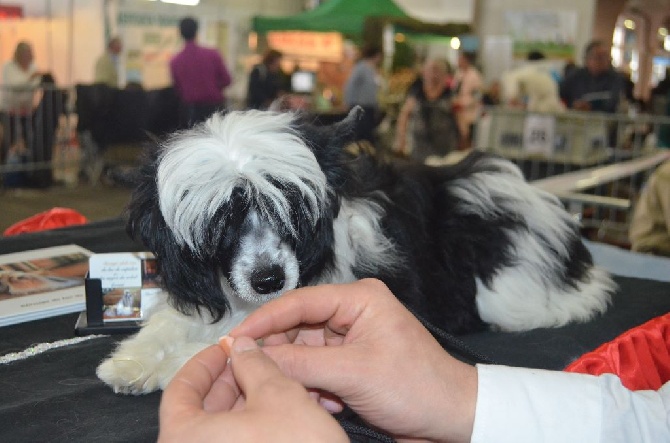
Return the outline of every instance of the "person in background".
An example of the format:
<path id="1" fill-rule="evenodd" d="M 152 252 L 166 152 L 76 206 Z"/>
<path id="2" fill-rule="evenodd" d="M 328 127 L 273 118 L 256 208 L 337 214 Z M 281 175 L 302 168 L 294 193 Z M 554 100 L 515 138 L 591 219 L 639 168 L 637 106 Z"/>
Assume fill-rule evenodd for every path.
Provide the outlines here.
<path id="1" fill-rule="evenodd" d="M 421 76 L 410 89 L 398 117 L 394 150 L 404 156 L 408 157 L 417 162 L 424 162 L 427 157 L 434 155 L 443 156 L 459 147 L 459 132 L 452 109 L 452 94 L 447 85 L 450 72 L 450 68 L 446 60 L 438 59 L 430 59 L 425 62 L 422 71 Z"/>
<path id="2" fill-rule="evenodd" d="M 601 40 L 593 40 L 586 46 L 584 58 L 585 66 L 576 69 L 563 80 L 560 85 L 560 97 L 568 108 L 583 111 L 590 111 L 610 113 L 616 112 L 619 105 L 620 97 L 625 94 L 625 84 L 623 76 L 613 69 L 611 62 L 610 47 Z"/>
<path id="3" fill-rule="evenodd" d="M 263 56 L 261 63 L 254 66 L 249 76 L 247 96 L 247 108 L 252 109 L 267 109 L 273 101 L 277 99 L 285 91 L 284 80 L 284 76 L 281 69 L 281 65 L 282 53 L 276 50 L 270 48 Z"/>
<path id="4" fill-rule="evenodd" d="M 354 67 L 345 85 L 344 92 L 344 102 L 347 108 L 350 109 L 357 105 L 362 107 L 364 111 L 363 119 L 360 123 L 358 127 L 359 132 L 356 138 L 374 143 L 374 132 L 379 115 L 378 89 L 379 90 L 378 70 L 381 64 L 383 57 L 382 48 L 376 45 L 365 45 L 361 52 L 361 57 Z"/>
<path id="5" fill-rule="evenodd" d="M 658 82 L 656 86 L 652 89 L 649 101 L 649 109 L 653 115 L 668 115 L 668 109 L 670 102 L 670 67 L 667 67 L 665 71 L 664 78 Z M 668 130 L 667 125 L 661 125 L 662 131 L 665 140 L 664 146 L 668 146 L 667 140 Z"/>
<path id="6" fill-rule="evenodd" d="M 632 78 L 632 73 L 630 69 L 624 69 L 617 72 L 622 76 L 624 84 L 624 89 L 623 98 L 630 104 L 642 104 L 640 100 L 635 97 L 635 83 Z"/>
<path id="7" fill-rule="evenodd" d="M 539 51 L 530 51 L 527 56 L 527 62 L 523 65 L 506 73 L 502 78 L 502 90 L 505 104 L 512 107 L 518 107 L 531 112 L 552 113 L 561 112 L 565 109 L 559 96 L 558 85 L 552 74 L 552 66 L 546 62 L 544 54 Z"/>
<path id="8" fill-rule="evenodd" d="M 34 63 L 34 55 L 32 45 L 26 41 L 20 41 L 15 48 L 13 58 L 3 66 L 1 83 L 2 87 L 0 105 L 0 122 L 3 128 L 3 138 L 0 148 L 0 164 L 4 164 L 5 160 L 15 162 L 25 160 L 29 154 L 28 149 L 32 146 L 34 133 L 32 125 L 32 119 L 34 108 L 35 92 L 40 83 L 42 75 L 37 69 Z"/>
<path id="9" fill-rule="evenodd" d="M 631 249 L 634 251 L 670 257 L 670 160 L 659 166 L 649 178 L 635 206 L 629 230 L 629 235 L 631 243 Z"/>
<path id="10" fill-rule="evenodd" d="M 35 131 L 35 135 L 31 149 L 33 161 L 46 164 L 48 166 L 38 168 L 29 175 L 29 182 L 31 186 L 43 188 L 50 186 L 53 182 L 53 173 L 51 164 L 53 157 L 53 151 L 56 141 L 56 134 L 59 128 L 61 117 L 67 113 L 68 92 L 63 88 L 59 87 L 52 73 L 47 72 L 42 74 L 40 84 L 42 91 L 41 98 L 35 110 L 32 123 Z"/>
<path id="11" fill-rule="evenodd" d="M 458 57 L 458 68 L 454 77 L 453 86 L 456 94 L 453 109 L 456 116 L 460 134 L 460 149 L 465 150 L 471 147 L 474 124 L 478 117 L 481 109 L 481 99 L 483 87 L 483 82 L 481 74 L 475 66 L 476 54 L 472 52 L 461 51 Z"/>
<path id="12" fill-rule="evenodd" d="M 231 84 L 232 79 L 222 57 L 216 49 L 208 48 L 199 45 L 196 41 L 198 30 L 198 23 L 193 17 L 186 17 L 179 21 L 180 33 L 184 41 L 184 48 L 170 60 L 169 66 L 174 88 L 181 102 L 180 117 L 180 126 L 186 128 L 203 121 L 215 112 L 225 106 L 225 98 L 222 90 Z"/>
<path id="13" fill-rule="evenodd" d="M 108 42 L 106 51 L 98 58 L 95 64 L 94 77 L 94 83 L 101 83 L 113 88 L 119 88 L 119 54 L 121 53 L 123 45 L 121 39 L 118 37 L 113 37 Z"/>
<path id="14" fill-rule="evenodd" d="M 493 80 L 485 91 L 482 97 L 482 104 L 485 106 L 497 106 L 502 104 L 501 85 L 500 80 Z"/>
<path id="15" fill-rule="evenodd" d="M 373 428 L 380 429 L 399 441 L 531 443 L 598 442 L 629 442 L 652 443 L 670 440 L 670 381 L 658 390 L 629 391 L 615 374 L 595 375 L 481 364 L 471 366 L 449 355 L 415 316 L 408 311 L 381 281 L 369 279 L 348 284 L 311 286 L 292 291 L 261 306 L 222 340 L 231 351 L 215 345 L 202 351 L 184 365 L 166 388 L 160 406 L 159 442 L 346 441 L 337 422 L 322 412 L 340 413 L 346 404 Z M 262 350 L 253 340 L 264 338 Z"/>
<path id="16" fill-rule="evenodd" d="M 568 77 L 578 68 L 576 64 L 573 60 L 569 59 L 565 64 L 563 68 L 563 70 L 561 78 L 559 82 Z"/>
<path id="17" fill-rule="evenodd" d="M 652 89 L 651 96 L 667 96 L 670 92 L 670 67 L 667 67 L 663 79 Z"/>

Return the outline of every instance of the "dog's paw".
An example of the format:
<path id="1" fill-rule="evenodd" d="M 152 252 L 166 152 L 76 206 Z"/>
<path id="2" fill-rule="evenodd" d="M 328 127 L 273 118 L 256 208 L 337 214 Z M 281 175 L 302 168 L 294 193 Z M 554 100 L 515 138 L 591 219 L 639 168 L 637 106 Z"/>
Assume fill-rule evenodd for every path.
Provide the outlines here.
<path id="1" fill-rule="evenodd" d="M 161 387 L 155 368 L 150 368 L 149 362 L 143 362 L 139 359 L 127 357 L 112 356 L 101 363 L 98 367 L 96 373 L 99 378 L 113 389 L 115 393 L 137 395 L 146 394 L 155 391 Z"/>

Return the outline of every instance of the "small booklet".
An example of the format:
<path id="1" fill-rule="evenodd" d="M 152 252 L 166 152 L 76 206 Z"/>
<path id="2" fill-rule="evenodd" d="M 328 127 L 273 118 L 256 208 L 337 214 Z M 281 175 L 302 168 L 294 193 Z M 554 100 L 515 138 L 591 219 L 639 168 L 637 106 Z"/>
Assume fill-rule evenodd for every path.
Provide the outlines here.
<path id="1" fill-rule="evenodd" d="M 0 255 L 0 326 L 4 326 L 83 310 L 85 306 L 85 294 L 84 281 L 88 268 L 88 259 L 93 253 L 76 245 L 67 245 L 2 255 Z"/>
<path id="2" fill-rule="evenodd" d="M 137 321 L 143 319 L 148 308 L 155 304 L 157 295 L 161 292 L 160 284 L 158 277 L 156 260 L 152 253 L 144 252 L 128 252 L 126 253 L 108 253 L 92 255 L 89 260 L 89 278 L 101 280 L 103 312 L 103 322 Z"/>

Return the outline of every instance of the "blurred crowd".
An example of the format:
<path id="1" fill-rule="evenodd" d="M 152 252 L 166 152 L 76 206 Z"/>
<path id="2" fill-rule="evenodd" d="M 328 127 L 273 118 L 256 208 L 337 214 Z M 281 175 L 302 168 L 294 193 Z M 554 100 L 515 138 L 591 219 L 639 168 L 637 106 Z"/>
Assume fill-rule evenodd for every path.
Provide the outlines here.
<path id="1" fill-rule="evenodd" d="M 356 56 L 348 55 L 341 64 L 322 62 L 317 72 L 303 69 L 297 63 L 289 73 L 282 53 L 273 49 L 266 51 L 248 73 L 245 101 L 235 106 L 250 109 L 305 109 L 335 118 L 357 105 L 366 110 L 357 137 L 374 145 L 379 144 L 395 155 L 422 162 L 429 156 L 443 156 L 455 151 L 465 151 L 472 147 L 475 125 L 485 106 L 500 106 L 540 113 L 560 113 L 569 110 L 609 113 L 629 110 L 667 114 L 667 96 L 670 91 L 670 72 L 653 90 L 649 101 L 636 96 L 630 74 L 618 71 L 612 66 L 609 43 L 593 40 L 585 48 L 582 66 L 567 60 L 559 70 L 555 60 L 536 50 L 530 51 L 523 62 L 486 84 L 478 66 L 477 53 L 462 50 L 454 67 L 445 58 L 431 57 L 406 70 L 404 83 L 396 93 L 395 109 L 381 98 L 395 80 L 383 66 L 384 56 L 381 46 L 367 45 L 355 49 Z M 49 148 L 37 158 L 36 143 L 53 144 L 53 128 L 49 128 L 50 139 L 36 140 L 42 131 L 37 121 L 35 89 L 56 84 L 52 76 L 36 71 L 30 42 L 24 41 L 18 44 L 14 57 L 3 66 L 2 82 L 3 92 L 0 107 L 0 121 L 3 129 L 0 162 L 51 161 Z M 231 106 L 225 92 L 234 80 L 225 60 L 216 49 L 205 47 L 198 42 L 198 22 L 189 16 L 179 21 L 179 31 L 184 43 L 183 48 L 171 58 L 169 65 L 172 88 L 178 99 L 179 127 L 183 128 L 202 121 L 213 112 Z M 119 37 L 112 37 L 94 65 L 94 84 L 120 89 L 120 59 L 124 44 Z M 127 74 L 123 86 L 124 90 L 142 90 L 141 80 Z M 60 105 L 51 112 L 64 112 L 64 106 Z"/>

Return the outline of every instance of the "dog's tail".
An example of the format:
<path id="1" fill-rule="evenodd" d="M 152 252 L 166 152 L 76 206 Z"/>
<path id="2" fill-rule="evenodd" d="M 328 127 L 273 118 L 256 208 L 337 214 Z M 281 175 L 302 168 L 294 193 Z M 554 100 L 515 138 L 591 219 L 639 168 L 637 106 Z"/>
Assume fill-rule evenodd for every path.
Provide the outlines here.
<path id="1" fill-rule="evenodd" d="M 587 321 L 607 309 L 616 286 L 607 272 L 594 267 L 591 256 L 581 239 L 578 222 L 567 212 L 558 198 L 527 183 L 521 172 L 512 162 L 496 157 L 479 155 L 467 160 L 469 173 L 449 183 L 449 193 L 457 199 L 456 211 L 466 220 L 479 219 L 481 230 L 489 229 L 490 238 L 497 237 L 491 245 L 483 244 L 477 255 L 483 263 L 487 254 L 491 255 L 497 253 L 491 248 L 503 248 L 504 264 L 478 265 L 476 302 L 482 320 L 505 330 L 525 330 L 540 327 L 557 327 L 572 321 Z"/>

